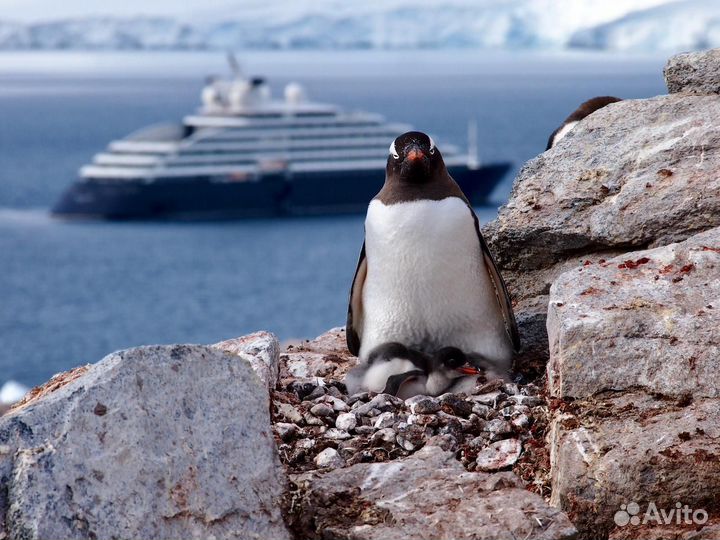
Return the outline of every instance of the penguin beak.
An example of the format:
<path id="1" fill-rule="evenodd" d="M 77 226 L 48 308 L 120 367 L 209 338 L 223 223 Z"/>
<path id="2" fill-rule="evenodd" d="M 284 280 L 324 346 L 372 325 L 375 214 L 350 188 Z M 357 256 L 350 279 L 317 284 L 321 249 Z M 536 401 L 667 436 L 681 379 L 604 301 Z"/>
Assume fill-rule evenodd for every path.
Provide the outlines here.
<path id="1" fill-rule="evenodd" d="M 478 375 L 482 372 L 479 369 L 473 366 L 465 365 L 467 366 L 463 366 L 456 368 L 456 371 L 462 374 L 463 375 Z"/>
<path id="2" fill-rule="evenodd" d="M 405 160 L 410 162 L 414 162 L 423 159 L 425 155 L 421 148 L 415 143 L 410 143 L 412 144 L 407 145 L 405 149 Z"/>

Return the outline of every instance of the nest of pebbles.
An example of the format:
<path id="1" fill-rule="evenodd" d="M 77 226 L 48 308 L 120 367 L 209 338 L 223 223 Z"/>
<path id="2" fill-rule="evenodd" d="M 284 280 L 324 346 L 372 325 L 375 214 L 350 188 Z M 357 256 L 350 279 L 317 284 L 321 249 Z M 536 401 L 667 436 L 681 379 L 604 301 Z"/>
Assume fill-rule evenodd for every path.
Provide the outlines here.
<path id="1" fill-rule="evenodd" d="M 508 383 L 498 380 L 480 383 L 472 394 L 445 394 L 438 397 L 418 396 L 405 400 L 386 394 L 362 393 L 348 395 L 344 385 L 336 380 L 318 377 L 290 381 L 283 390 L 273 392 L 273 426 L 281 459 L 290 474 L 297 474 L 320 469 L 333 469 L 360 463 L 389 461 L 408 456 L 429 443 L 454 452 L 468 471 L 484 471 L 513 470 L 529 484 L 529 489 L 547 496 L 549 462 L 544 440 L 549 415 L 546 401 L 538 385 Z"/>

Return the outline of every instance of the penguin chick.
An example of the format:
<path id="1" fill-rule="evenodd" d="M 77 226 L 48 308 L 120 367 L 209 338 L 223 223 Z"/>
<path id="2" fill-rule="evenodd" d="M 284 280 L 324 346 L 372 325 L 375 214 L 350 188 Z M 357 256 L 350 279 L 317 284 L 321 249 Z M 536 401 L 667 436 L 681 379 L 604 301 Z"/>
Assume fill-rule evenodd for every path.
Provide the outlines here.
<path id="1" fill-rule="evenodd" d="M 554 146 L 572 130 L 577 124 L 581 120 L 598 110 L 614 102 L 623 101 L 619 98 L 611 96 L 598 96 L 584 102 L 564 120 L 564 121 L 550 136 L 545 150 L 548 150 Z"/>
<path id="2" fill-rule="evenodd" d="M 349 371 L 344 379 L 349 395 L 365 390 L 380 393 L 390 393 L 404 399 L 424 392 L 427 373 L 429 369 L 430 360 L 428 356 L 418 351 L 408 348 L 397 342 L 389 342 L 380 345 L 373 349 L 369 354 L 366 362 Z"/>
<path id="3" fill-rule="evenodd" d="M 435 396 L 450 392 L 458 393 L 463 392 L 468 393 L 474 389 L 478 376 L 484 372 L 477 363 L 482 357 L 478 355 L 473 359 L 457 347 L 444 347 L 436 352 L 431 359 L 430 368 L 426 384 L 426 394 Z"/>

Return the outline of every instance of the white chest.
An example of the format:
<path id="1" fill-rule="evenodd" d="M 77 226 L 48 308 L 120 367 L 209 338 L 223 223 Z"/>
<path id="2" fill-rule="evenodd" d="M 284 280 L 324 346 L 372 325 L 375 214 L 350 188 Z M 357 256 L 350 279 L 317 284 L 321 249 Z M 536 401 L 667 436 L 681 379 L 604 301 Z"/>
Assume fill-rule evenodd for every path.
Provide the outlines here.
<path id="1" fill-rule="evenodd" d="M 366 221 L 366 254 L 368 271 L 363 291 L 363 302 L 365 313 L 361 352 L 362 357 L 375 346 L 388 341 L 396 341 L 426 350 L 447 346 L 457 346 L 466 350 L 482 352 L 479 341 L 498 328 L 498 310 L 493 288 L 486 271 L 471 211 L 460 198 L 451 197 L 438 201 L 415 201 L 387 206 L 376 200 L 370 204 Z"/>

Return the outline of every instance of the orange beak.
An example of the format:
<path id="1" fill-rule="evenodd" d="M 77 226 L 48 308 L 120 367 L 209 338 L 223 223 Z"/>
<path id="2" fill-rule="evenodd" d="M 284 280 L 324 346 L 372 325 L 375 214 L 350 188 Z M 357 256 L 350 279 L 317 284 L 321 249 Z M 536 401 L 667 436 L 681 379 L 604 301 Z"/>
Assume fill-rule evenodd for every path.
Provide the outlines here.
<path id="1" fill-rule="evenodd" d="M 412 161 L 418 160 L 423 158 L 424 154 L 421 150 L 416 148 L 412 148 L 407 152 L 406 157 L 407 160 Z"/>
<path id="2" fill-rule="evenodd" d="M 455 370 L 464 375 L 478 375 L 481 373 L 479 369 L 475 367 L 471 366 L 462 366 L 458 368 Z"/>

